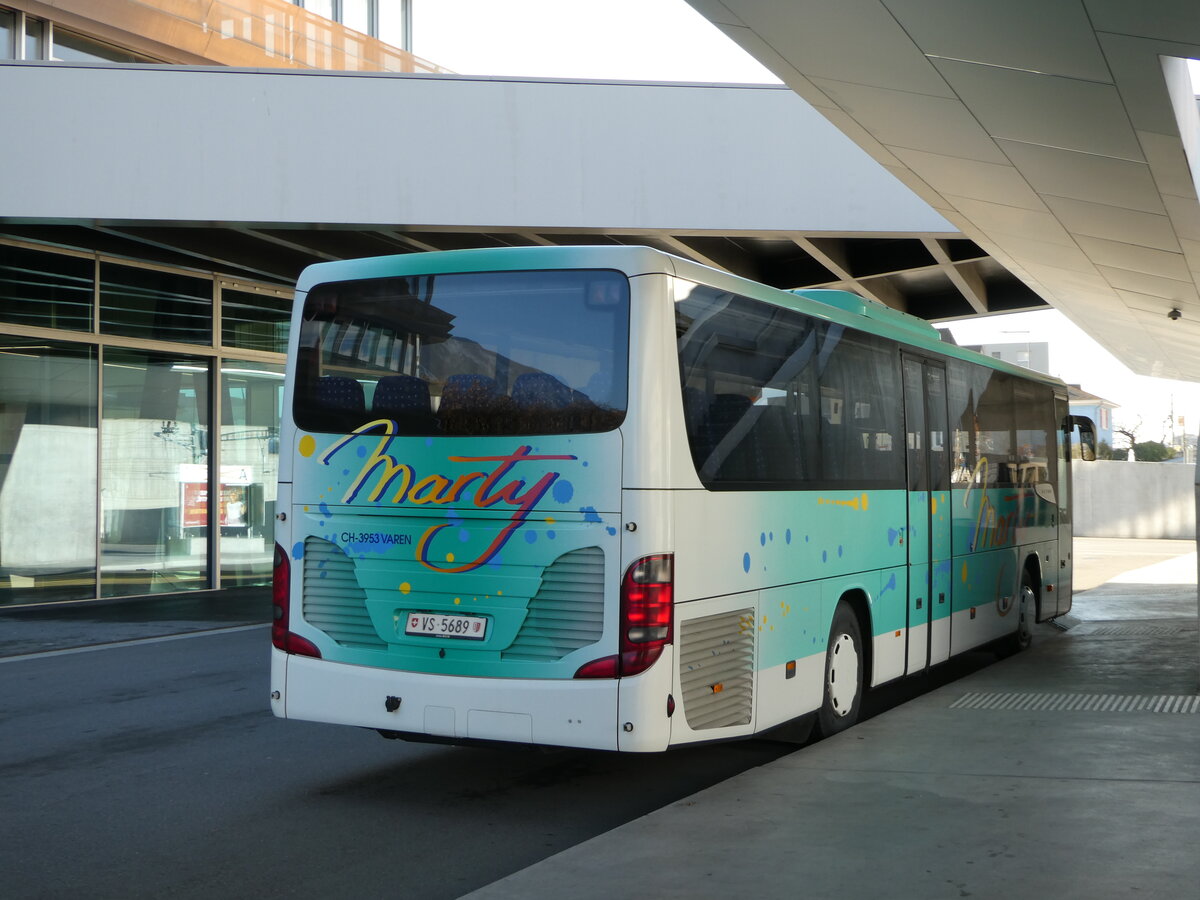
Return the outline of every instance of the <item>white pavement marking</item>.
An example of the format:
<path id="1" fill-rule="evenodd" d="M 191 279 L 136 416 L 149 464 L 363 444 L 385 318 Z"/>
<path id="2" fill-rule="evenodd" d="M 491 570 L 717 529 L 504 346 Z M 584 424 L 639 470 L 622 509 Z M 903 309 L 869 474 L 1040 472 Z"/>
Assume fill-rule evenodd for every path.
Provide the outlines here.
<path id="1" fill-rule="evenodd" d="M 259 623 L 259 624 L 236 626 L 146 638 L 137 638 L 126 640 L 64 649 L 43 651 L 0 658 L 0 664 L 27 660 L 82 653 L 139 645 L 159 643 L 220 634 L 227 634 L 269 627 L 271 623 Z"/>

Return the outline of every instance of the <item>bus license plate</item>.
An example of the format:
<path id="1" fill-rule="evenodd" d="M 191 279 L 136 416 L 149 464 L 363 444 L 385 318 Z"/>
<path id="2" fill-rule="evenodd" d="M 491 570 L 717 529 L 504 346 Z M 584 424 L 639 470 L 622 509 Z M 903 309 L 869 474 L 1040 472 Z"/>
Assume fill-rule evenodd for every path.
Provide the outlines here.
<path id="1" fill-rule="evenodd" d="M 429 636 L 474 640 L 485 640 L 487 630 L 487 619 L 483 617 L 426 613 L 408 613 L 405 631 L 406 635 Z"/>

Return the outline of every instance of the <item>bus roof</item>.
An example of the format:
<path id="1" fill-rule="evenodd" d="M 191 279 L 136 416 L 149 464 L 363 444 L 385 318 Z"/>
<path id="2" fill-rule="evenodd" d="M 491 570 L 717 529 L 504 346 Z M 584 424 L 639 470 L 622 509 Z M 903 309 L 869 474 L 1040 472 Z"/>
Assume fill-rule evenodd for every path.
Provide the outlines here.
<path id="1" fill-rule="evenodd" d="M 584 245 L 481 248 L 424 252 L 319 263 L 305 268 L 297 282 L 298 295 L 321 283 L 397 276 L 539 269 L 586 268 L 618 269 L 630 277 L 649 274 L 676 275 L 874 333 L 941 355 L 981 364 L 1024 378 L 1066 388 L 1062 380 L 942 341 L 941 333 L 927 321 L 844 290 L 775 288 L 647 246 L 621 245 Z"/>

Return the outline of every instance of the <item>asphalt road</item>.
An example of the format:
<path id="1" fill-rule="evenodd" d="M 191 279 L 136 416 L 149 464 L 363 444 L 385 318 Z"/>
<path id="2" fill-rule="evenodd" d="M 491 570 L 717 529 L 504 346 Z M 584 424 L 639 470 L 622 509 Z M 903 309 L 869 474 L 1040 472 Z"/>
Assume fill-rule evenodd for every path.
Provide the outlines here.
<path id="1" fill-rule="evenodd" d="M 792 751 L 794 747 L 762 740 L 693 748 L 656 756 L 443 747 L 383 740 L 371 731 L 274 719 L 268 708 L 268 633 L 263 621 L 266 605 L 257 592 L 232 605 L 228 598 L 11 614 L 0 620 L 0 896 L 8 900 L 47 897 L 129 898 L 326 897 L 450 898 L 462 895 L 584 840 Z M 1077 577 L 1083 589 L 1120 571 L 1184 553 L 1191 542 L 1131 542 L 1113 546 L 1098 540 L 1076 544 Z M 992 653 L 968 653 L 922 677 L 904 680 L 867 695 L 863 716 L 873 715 L 993 662 Z"/>
<path id="2" fill-rule="evenodd" d="M 387 741 L 365 730 L 277 720 L 268 712 L 267 629 L 187 635 L 178 639 L 0 661 L 0 894 L 6 898 L 85 896 L 92 898 L 166 897 L 455 897 L 734 774 L 777 757 L 792 748 L 761 741 L 715 746 L 660 756 L 458 748 Z"/>
<path id="3" fill-rule="evenodd" d="M 266 897 L 453 898 L 795 748 L 765 740 L 716 745 L 652 756 L 443 747 L 386 740 L 367 730 L 277 720 L 268 712 L 267 628 L 232 629 L 0 660 L 0 892 L 5 898 Z M 992 661 L 992 655 L 978 652 L 937 671 L 869 696 L 868 715 Z"/>

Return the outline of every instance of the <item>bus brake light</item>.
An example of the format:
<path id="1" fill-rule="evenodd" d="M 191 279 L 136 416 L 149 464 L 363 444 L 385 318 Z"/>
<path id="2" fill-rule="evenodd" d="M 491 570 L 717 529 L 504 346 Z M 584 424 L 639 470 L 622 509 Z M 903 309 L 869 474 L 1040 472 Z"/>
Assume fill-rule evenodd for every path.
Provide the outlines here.
<path id="1" fill-rule="evenodd" d="M 291 654 L 321 658 L 320 650 L 309 640 L 289 631 L 290 563 L 286 552 L 276 543 L 274 554 L 272 592 L 273 619 L 272 626 L 272 643 L 278 649 Z"/>
<path id="2" fill-rule="evenodd" d="M 634 675 L 646 670 L 660 657 L 664 647 L 673 641 L 673 554 L 661 554 L 641 558 L 629 566 L 621 583 L 620 607 L 619 654 L 588 662 L 576 672 L 575 678 L 614 678 Z"/>

